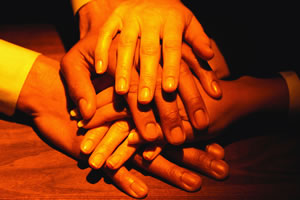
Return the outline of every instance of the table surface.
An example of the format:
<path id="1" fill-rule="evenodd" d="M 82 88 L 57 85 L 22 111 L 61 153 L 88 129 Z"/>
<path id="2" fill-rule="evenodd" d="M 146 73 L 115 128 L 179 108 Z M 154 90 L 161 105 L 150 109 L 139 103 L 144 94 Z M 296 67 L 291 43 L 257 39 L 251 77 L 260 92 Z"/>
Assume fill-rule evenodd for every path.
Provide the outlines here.
<path id="1" fill-rule="evenodd" d="M 233 139 L 229 142 L 224 143 L 226 154 L 225 158 L 231 168 L 229 177 L 223 181 L 217 181 L 203 175 L 203 186 L 199 191 L 192 193 L 186 192 L 148 174 L 144 174 L 134 169 L 130 171 L 140 177 L 148 184 L 150 191 L 146 199 L 235 199 L 300 199 L 299 183 L 300 171 L 298 148 L 299 134 L 291 134 L 289 130 L 266 134 L 266 130 L 257 130 L 254 136 L 241 139 Z M 115 187 L 112 183 L 90 169 L 79 165 L 76 161 L 53 149 L 38 136 L 29 124 L 17 122 L 13 119 L 0 115 L 0 199 L 128 199 L 132 199 Z M 0 38 L 37 51 L 57 60 L 61 59 L 65 52 L 64 45 L 54 25 L 41 24 L 23 25 L 0 25 Z"/>

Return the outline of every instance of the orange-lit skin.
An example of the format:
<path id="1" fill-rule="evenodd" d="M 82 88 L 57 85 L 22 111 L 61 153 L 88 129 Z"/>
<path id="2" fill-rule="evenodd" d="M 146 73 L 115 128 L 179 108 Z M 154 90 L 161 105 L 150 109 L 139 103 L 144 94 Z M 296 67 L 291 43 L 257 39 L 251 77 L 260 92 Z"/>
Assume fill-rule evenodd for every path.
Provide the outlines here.
<path id="1" fill-rule="evenodd" d="M 184 130 L 188 141 L 193 142 L 207 138 L 213 137 L 234 121 L 253 112 L 260 110 L 271 110 L 275 108 L 279 111 L 283 110 L 287 110 L 288 95 L 284 80 L 280 78 L 266 79 L 260 79 L 249 77 L 241 77 L 243 78 L 233 81 L 220 81 L 222 88 L 224 87 L 224 96 L 219 100 L 215 100 L 211 98 L 205 93 L 198 80 L 194 79 L 195 83 L 186 81 L 179 85 L 179 88 L 186 92 L 188 96 L 193 96 L 195 87 L 189 84 L 196 84 L 196 90 L 198 90 L 203 98 L 204 103 L 207 107 L 210 119 L 208 129 L 206 134 L 193 132 L 191 124 L 188 120 L 188 117 L 182 102 L 179 97 L 177 99 Z M 228 75 L 227 66 L 221 55 L 215 57 L 217 60 L 211 62 L 213 67 L 220 71 L 218 74 Z M 217 166 L 219 173 L 210 173 L 214 178 L 221 179 L 228 175 L 228 166 L 221 161 Z M 214 155 L 215 158 L 220 159 L 224 158 L 224 150 L 218 145 L 207 146 L 207 151 Z M 136 131 L 129 133 L 128 142 L 137 144 L 144 141 L 143 140 Z M 182 65 L 181 71 L 182 77 L 185 80 L 193 79 L 192 75 L 189 69 L 186 65 Z M 112 98 L 108 103 L 113 101 L 113 89 L 110 89 L 111 94 L 106 94 Z M 162 98 L 160 98 L 161 102 L 156 101 L 157 106 L 159 104 L 166 105 Z M 100 124 L 90 123 L 88 128 L 95 127 Z M 102 97 L 98 99 L 104 99 L 101 92 L 97 95 Z M 150 157 L 157 155 L 161 151 L 161 147 L 160 150 Z M 90 121 L 97 121 L 96 117 Z M 219 52 L 215 45 L 216 52 Z M 99 112 L 97 116 L 102 116 Z M 135 141 L 130 141 L 133 137 Z M 269 104 L 274 101 L 273 105 Z M 117 111 L 114 115 L 118 115 Z M 221 65 L 225 68 L 220 68 Z M 153 151 L 156 151 L 154 147 Z M 98 143 L 99 141 L 94 142 Z"/>
<path id="2" fill-rule="evenodd" d="M 210 119 L 208 128 L 206 134 L 194 133 L 191 125 L 189 121 L 183 105 L 179 98 L 177 99 L 184 129 L 188 141 L 193 142 L 207 138 L 215 137 L 214 136 L 233 122 L 238 119 L 260 110 L 271 110 L 275 108 L 279 111 L 287 110 L 288 101 L 287 97 L 288 97 L 287 89 L 284 81 L 282 78 L 260 79 L 249 77 L 241 77 L 243 78 L 233 81 L 222 81 L 220 82 L 225 91 L 223 98 L 219 100 L 215 100 L 209 97 L 204 91 L 199 82 L 195 78 L 194 80 L 199 91 L 207 107 Z M 221 159 L 224 157 L 224 151 L 222 151 L 222 147 L 216 145 L 206 149 L 207 151 L 214 155 L 216 158 Z M 183 65 L 181 69 L 182 78 L 186 79 L 192 79 L 192 74 L 187 66 Z M 185 81 L 180 87 L 192 96 L 194 91 L 191 90 L 192 86 Z M 129 143 L 137 143 L 142 142 L 142 138 L 138 137 L 138 133 L 131 133 L 130 138 L 135 138 L 135 141 Z M 216 66 L 226 66 L 226 64 L 215 62 Z M 221 178 L 225 176 L 219 174 L 217 177 Z M 92 127 L 98 124 L 90 125 Z M 223 169 L 227 172 L 226 168 L 221 168 Z M 269 103 L 273 101 L 273 105 Z M 165 103 L 163 102 L 155 102 L 158 103 Z M 101 93 L 97 94 L 101 96 Z M 112 97 L 114 95 L 108 95 Z"/>
<path id="3" fill-rule="evenodd" d="M 187 97 L 196 96 L 198 99 L 199 104 L 194 103 L 184 111 L 182 102 L 178 99 L 179 107 L 172 107 L 174 102 L 169 106 L 179 111 L 175 118 L 179 116 L 183 119 L 179 124 L 183 131 L 172 138 L 167 134 L 172 132 L 167 122 L 160 125 L 169 143 L 180 144 L 186 139 L 192 142 L 205 138 L 209 138 L 214 136 L 234 121 L 255 111 L 266 109 L 270 109 L 269 104 L 270 100 L 275 103 L 273 106 L 279 109 L 286 109 L 286 99 L 283 98 L 287 96 L 284 81 L 279 78 L 267 80 L 259 80 L 248 77 L 244 77 L 238 80 L 231 82 L 219 82 L 224 93 L 222 99 L 217 100 L 212 98 L 206 88 L 211 88 L 212 91 L 216 91 L 218 86 L 211 83 L 215 78 L 204 71 L 198 72 L 203 75 L 199 77 L 201 82 L 195 80 L 187 82 L 186 80 L 194 80 L 187 65 L 183 64 L 180 70 L 179 85 L 178 89 Z M 90 30 L 81 35 L 82 38 L 63 60 L 63 73 L 66 78 L 71 96 L 79 106 L 80 113 L 83 115 L 86 124 L 81 124 L 86 128 L 98 127 L 100 124 L 93 124 L 101 114 L 94 115 L 96 109 L 102 109 L 104 105 L 97 107 L 97 99 L 93 93 L 93 85 L 89 82 L 90 74 L 94 70 L 93 66 L 98 63 L 93 56 L 100 55 L 104 55 L 93 51 L 98 50 L 94 41 L 106 41 L 98 38 L 99 30 L 94 30 L 91 26 L 87 26 Z M 141 113 L 138 109 L 136 100 L 139 99 L 137 88 L 141 87 L 138 76 L 134 75 L 136 69 L 132 67 L 133 74 L 126 71 L 127 77 L 131 76 L 131 85 L 128 85 L 129 92 L 125 97 L 133 117 L 136 129 L 128 130 L 126 134 L 130 136 L 137 134 L 141 135 L 142 140 L 152 141 L 160 138 L 161 133 L 157 127 L 153 136 L 146 129 L 148 122 L 156 123 L 152 110 Z M 81 148 L 82 152 L 92 153 L 90 164 L 95 168 L 103 165 L 107 157 L 107 166 L 113 168 L 119 167 L 129 157 L 119 156 L 124 152 L 134 153 L 135 149 L 129 149 L 127 143 L 130 137 L 118 146 L 114 144 L 113 149 L 109 149 L 106 145 L 102 146 L 104 142 L 110 145 L 111 140 L 103 141 L 101 137 L 95 138 L 93 145 L 82 143 Z M 227 176 L 228 172 L 228 166 L 223 161 L 212 164 L 214 159 L 219 159 L 218 151 L 209 154 L 214 156 L 206 160 L 204 165 L 209 167 L 207 173 L 216 178 L 221 179 Z M 101 65 L 108 65 L 108 72 L 114 76 L 116 66 L 120 66 L 120 52 L 118 58 L 114 57 L 117 50 L 120 51 L 120 44 L 114 41 L 110 49 L 107 60 L 101 58 Z M 196 111 L 200 109 L 197 105 L 200 105 L 202 109 L 208 113 L 209 118 L 203 126 L 198 124 L 196 120 L 199 114 L 195 115 Z M 197 68 L 197 64 L 194 57 L 190 57 L 190 53 L 183 53 L 186 51 L 192 51 L 183 47 L 182 54 L 184 60 L 191 67 Z M 194 187 L 189 189 L 183 186 L 179 179 L 170 179 L 187 190 L 193 190 L 201 184 L 200 179 L 194 179 Z M 141 52 L 138 50 L 133 51 L 129 49 L 129 57 L 123 48 L 124 62 L 133 62 L 130 55 Z M 193 132 L 192 128 L 198 125 L 198 129 L 202 129 L 208 125 L 207 133 L 202 135 Z M 164 108 L 165 102 L 156 101 L 157 108 Z M 218 59 L 210 63 L 212 68 L 218 68 Z M 157 172 L 157 167 L 146 166 L 161 175 L 163 171 Z M 102 18 L 102 22 L 96 23 L 95 27 L 99 28 L 106 19 Z M 159 155 L 156 163 L 162 164 L 164 162 Z M 157 60 L 154 55 L 147 64 L 156 63 L 152 60 Z M 82 62 L 82 55 L 88 63 L 79 66 Z M 80 103 L 82 97 L 86 97 L 87 103 Z M 115 147 L 118 154 L 109 155 Z M 241 98 L 240 96 L 244 91 L 247 98 Z M 117 117 L 124 118 L 119 112 L 116 112 Z M 213 173 L 212 167 L 217 169 L 219 173 Z M 115 138 L 115 132 L 111 132 L 111 138 Z M 120 35 L 116 36 L 115 40 L 122 36 L 123 28 Z M 184 99 L 181 99 L 186 106 L 188 102 Z M 161 79 L 165 76 L 158 76 L 157 80 Z M 85 138 L 85 141 L 91 140 L 94 138 Z M 82 7 L 82 11 L 90 7 Z M 93 137 L 92 133 L 85 137 Z M 127 86 L 121 86 L 125 91 Z M 86 6 L 93 6 L 92 2 Z M 149 96 L 156 95 L 149 92 Z M 228 74 L 226 71 L 219 74 Z M 102 157 L 95 156 L 100 153 Z M 222 61 L 222 66 L 227 66 Z M 275 87 L 277 93 L 273 93 Z M 148 103 L 147 99 L 142 103 Z M 168 118 L 166 117 L 161 119 L 162 121 Z M 169 162 L 165 166 L 170 167 Z M 200 168 L 202 171 L 208 168 Z M 96 146 L 99 142 L 101 147 Z M 115 81 L 118 82 L 118 75 Z M 92 161 L 96 159 L 96 164 Z M 125 82 L 129 83 L 128 78 Z M 251 97 L 249 101 L 249 93 Z"/>
<path id="4" fill-rule="evenodd" d="M 95 74 L 94 67 L 98 49 L 95 41 L 102 41 L 106 43 L 110 41 L 101 39 L 101 33 L 99 38 L 99 32 L 110 32 L 105 27 L 100 31 L 102 26 L 107 20 L 109 16 L 114 16 L 111 13 L 129 9 L 129 5 L 134 7 L 137 12 L 132 14 L 139 16 L 143 14 L 141 10 L 147 8 L 151 14 L 153 10 L 159 9 L 159 15 L 170 23 L 178 23 L 174 28 L 182 22 L 184 29 L 175 31 L 181 36 L 185 30 L 186 41 L 195 42 L 194 48 L 198 53 L 205 49 L 201 42 L 208 44 L 212 44 L 203 31 L 200 24 L 197 24 L 191 12 L 178 1 L 165 1 L 160 7 L 155 6 L 152 1 L 128 1 L 124 4 L 122 0 L 112 1 L 95 0 L 85 5 L 79 10 L 80 28 L 80 33 L 81 39 L 67 54 L 62 61 L 62 71 L 67 83 L 70 95 L 77 107 L 84 120 L 88 120 L 95 114 L 96 106 L 96 100 L 95 93 L 90 80 L 90 76 Z M 140 119 L 144 119 L 144 123 L 136 123 L 139 132 L 145 140 L 152 141 L 156 140 L 159 134 L 159 130 L 153 131 L 146 131 L 154 128 L 155 121 L 154 116 L 151 112 L 140 112 L 136 109 L 133 115 L 134 120 Z M 218 87 L 216 75 L 211 71 L 207 71 L 203 69 L 198 65 L 193 66 L 197 69 L 197 75 L 206 92 L 213 98 L 219 98 L 222 93 L 220 87 Z M 140 67 L 136 65 L 131 69 L 132 73 L 126 72 L 131 79 L 129 89 L 132 93 L 125 96 L 130 108 L 139 106 L 135 99 L 139 99 L 139 89 L 146 79 L 142 78 L 143 71 L 140 76 L 137 72 L 134 67 Z M 192 111 L 201 110 L 198 115 L 190 114 L 192 124 L 197 129 L 202 129 L 206 127 L 207 123 L 207 115 L 205 107 L 199 96 L 199 101 L 195 104 L 198 108 Z M 180 124 L 174 124 L 173 128 L 162 125 L 164 132 L 170 138 L 168 134 L 173 130 L 181 139 L 176 138 L 168 140 L 173 144 L 179 144 L 184 142 L 184 133 L 177 128 L 181 126 Z M 115 69 L 122 57 L 119 53 L 118 58 L 109 59 L 108 67 L 107 71 L 115 78 Z M 167 12 L 163 12 L 171 2 L 173 7 L 172 12 L 177 13 L 181 20 L 169 20 Z M 139 59 L 140 47 L 138 46 L 135 50 L 135 64 L 137 64 Z M 121 42 L 112 42 L 111 48 L 115 48 L 115 51 L 119 51 Z M 185 48 L 182 51 L 189 49 L 186 55 L 190 56 L 193 61 L 197 57 L 190 55 L 192 48 Z M 156 58 L 152 56 L 147 62 L 150 67 Z M 154 94 L 152 85 L 150 90 L 146 90 L 151 98 Z M 196 32 L 202 39 L 192 40 Z M 152 77 L 158 67 L 148 68 L 152 70 Z M 155 79 L 163 81 L 164 77 L 161 75 Z M 167 33 L 161 37 L 166 39 L 171 34 Z M 172 73 L 179 73 L 178 69 L 176 66 Z M 124 39 L 124 34 L 121 29 L 121 34 L 113 40 L 120 36 Z M 161 26 L 160 21 L 154 21 L 157 26 Z M 181 55 L 171 57 L 177 60 Z M 131 62 L 132 58 L 125 56 L 129 59 L 125 62 Z M 110 49 L 109 56 L 115 55 Z M 146 19 L 143 23 L 146 26 L 148 22 Z M 79 126 L 86 126 L 80 121 Z M 172 59 L 163 59 L 168 61 L 173 62 Z M 144 42 L 138 42 L 142 47 Z M 142 33 L 150 32 L 142 30 Z M 175 51 L 181 52 L 181 48 Z M 199 34 L 200 29 L 203 34 Z M 167 67 L 163 67 L 164 72 Z M 126 16 L 123 20 L 127 21 Z M 178 115 L 173 118 L 179 118 Z M 125 51 L 133 51 L 129 49 Z M 148 100 L 143 103 L 150 102 Z"/>
<path id="5" fill-rule="evenodd" d="M 67 109 L 68 105 L 65 88 L 61 79 L 59 69 L 59 63 L 56 61 L 41 55 L 37 59 L 33 65 L 31 70 L 22 88 L 17 104 L 17 109 L 31 116 L 42 137 L 65 153 L 77 159 L 87 159 L 81 152 L 84 152 L 82 141 L 87 139 L 98 140 L 93 144 L 97 144 L 93 148 L 100 142 L 101 138 L 105 138 L 105 130 L 112 131 L 111 135 L 119 135 L 120 128 L 124 130 L 125 135 L 129 135 L 129 130 L 127 126 L 123 126 L 125 122 L 115 122 L 118 123 L 123 123 L 123 125 L 116 125 L 117 129 L 112 126 L 104 127 L 98 127 L 98 130 L 92 129 L 84 136 L 78 133 L 78 128 L 76 120 L 71 120 Z M 140 165 L 146 170 L 155 175 L 159 176 L 185 190 L 192 191 L 198 190 L 202 182 L 200 176 L 196 173 L 178 166 L 169 161 L 165 158 L 159 155 L 153 161 L 151 165 L 147 166 L 140 162 L 142 158 L 138 155 L 134 155 L 133 161 Z M 106 167 L 102 168 L 107 175 L 113 180 L 115 184 L 128 194 L 134 197 L 139 198 L 145 197 L 148 192 L 148 188 L 144 182 L 129 172 L 125 167 L 120 166 L 117 170 L 112 171 Z M 126 140 L 120 145 L 121 151 L 114 151 L 121 153 L 132 151 L 132 146 L 128 146 Z M 209 153 L 205 153 L 204 158 L 215 160 Z M 199 150 L 193 149 L 195 157 Z M 188 161 L 187 166 L 191 165 Z M 113 159 L 110 155 L 109 159 Z"/>
<path id="6" fill-rule="evenodd" d="M 137 40 L 140 36 L 140 47 L 138 48 L 140 64 L 140 79 L 138 97 L 138 101 L 143 104 L 149 103 L 153 97 L 155 88 L 157 69 L 159 65 L 161 53 L 163 60 L 162 87 L 164 91 L 171 92 L 175 91 L 178 85 L 182 38 L 188 42 L 193 48 L 197 55 L 203 59 L 207 60 L 213 57 L 213 52 L 210 47 L 210 41 L 200 24 L 192 13 L 178 0 L 126 0 L 115 8 L 101 29 L 95 52 L 95 67 L 97 73 L 102 73 L 106 71 L 108 63 L 108 54 L 110 45 L 117 32 L 120 31 L 120 38 L 118 46 L 118 53 L 116 73 L 116 92 L 120 94 L 125 94 L 129 91 L 131 69 L 134 61 L 134 57 L 137 45 Z M 162 40 L 162 50 L 160 46 L 160 40 Z"/>

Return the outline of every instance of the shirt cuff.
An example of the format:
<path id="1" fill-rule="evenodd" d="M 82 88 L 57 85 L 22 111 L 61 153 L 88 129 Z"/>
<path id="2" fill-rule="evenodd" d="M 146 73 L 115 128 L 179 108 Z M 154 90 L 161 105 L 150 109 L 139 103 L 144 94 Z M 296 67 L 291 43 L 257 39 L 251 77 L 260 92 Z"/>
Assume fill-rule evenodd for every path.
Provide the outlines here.
<path id="1" fill-rule="evenodd" d="M 92 0 L 71 0 L 71 2 L 73 10 L 74 16 L 80 8 L 84 5 L 91 1 Z"/>
<path id="2" fill-rule="evenodd" d="M 39 54 L 39 53 L 24 48 L 5 41 L 0 39 L 0 99 L 0 112 L 5 114 L 9 116 L 13 115 L 15 110 L 18 98 L 23 85 L 32 66 Z"/>
<path id="3" fill-rule="evenodd" d="M 293 118 L 300 114 L 300 80 L 298 76 L 295 72 L 289 71 L 285 72 L 280 72 L 281 75 L 285 80 L 287 84 L 289 92 L 289 116 Z"/>

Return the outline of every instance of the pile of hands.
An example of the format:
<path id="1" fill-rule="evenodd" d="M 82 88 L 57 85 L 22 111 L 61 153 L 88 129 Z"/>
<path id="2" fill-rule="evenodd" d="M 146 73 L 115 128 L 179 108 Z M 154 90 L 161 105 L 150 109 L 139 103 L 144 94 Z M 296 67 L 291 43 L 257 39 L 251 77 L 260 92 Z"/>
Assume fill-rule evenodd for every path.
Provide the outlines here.
<path id="1" fill-rule="evenodd" d="M 149 188 L 141 179 L 130 173 L 124 165 L 129 160 L 141 168 L 187 191 L 197 191 L 201 186 L 201 178 L 197 171 L 216 179 L 224 179 L 229 174 L 229 166 L 224 160 L 224 149 L 218 144 L 208 144 L 204 150 L 198 149 L 199 143 L 212 138 L 226 125 L 226 119 L 221 122 L 216 105 L 222 97 L 222 91 L 218 80 L 229 74 L 226 64 L 218 61 L 222 58 L 215 44 L 205 33 L 197 19 L 179 0 L 156 0 L 133 0 L 121 1 L 93 0 L 79 10 L 80 39 L 64 57 L 60 63 L 42 55 L 36 60 L 21 92 L 17 105 L 19 109 L 31 115 L 42 136 L 68 155 L 81 160 L 87 160 L 91 168 L 104 171 L 120 189 L 135 198 L 146 197 Z"/>

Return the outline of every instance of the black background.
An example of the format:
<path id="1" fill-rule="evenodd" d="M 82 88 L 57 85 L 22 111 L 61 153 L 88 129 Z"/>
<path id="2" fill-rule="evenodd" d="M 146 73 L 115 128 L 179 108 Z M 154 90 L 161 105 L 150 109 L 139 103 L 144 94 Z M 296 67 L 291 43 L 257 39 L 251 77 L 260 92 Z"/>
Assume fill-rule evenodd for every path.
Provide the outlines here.
<path id="1" fill-rule="evenodd" d="M 262 75 L 282 70 L 291 69 L 299 71 L 298 53 L 299 37 L 299 16 L 296 3 L 293 4 L 288 1 L 273 3 L 275 2 L 253 2 L 249 3 L 242 1 L 238 3 L 214 1 L 198 1 L 184 0 L 183 2 L 187 7 L 191 9 L 205 29 L 206 33 L 216 41 L 225 57 L 233 75 L 248 74 L 253 74 Z M 0 24 L 28 24 L 50 23 L 55 25 L 62 38 L 67 51 L 78 39 L 78 31 L 76 28 L 76 18 L 74 18 L 69 0 L 28 0 L 26 1 L 7 1 L 1 2 Z"/>

